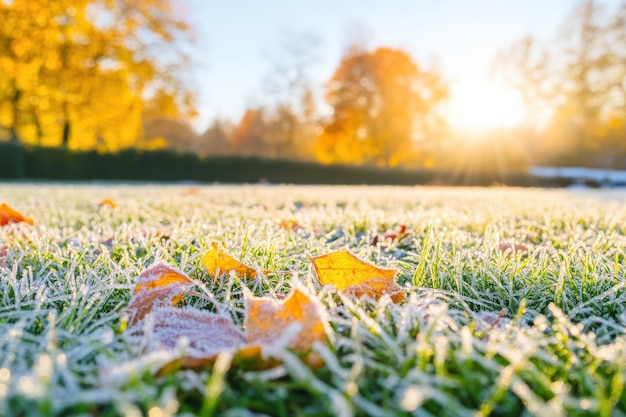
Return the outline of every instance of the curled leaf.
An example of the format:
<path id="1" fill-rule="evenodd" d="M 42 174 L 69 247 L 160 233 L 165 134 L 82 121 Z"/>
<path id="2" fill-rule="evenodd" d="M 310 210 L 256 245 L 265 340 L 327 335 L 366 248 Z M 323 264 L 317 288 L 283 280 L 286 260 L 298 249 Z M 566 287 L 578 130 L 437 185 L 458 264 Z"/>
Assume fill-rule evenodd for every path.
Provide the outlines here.
<path id="1" fill-rule="evenodd" d="M 186 292 L 188 287 L 193 284 L 192 280 L 182 272 L 175 268 L 164 264 L 158 264 L 140 273 L 137 283 L 133 292 L 133 296 L 129 304 L 128 309 L 130 313 L 130 323 L 131 325 L 143 319 L 153 308 L 168 305 L 176 305 L 182 298 Z"/>
<path id="2" fill-rule="evenodd" d="M 343 250 L 312 258 L 313 263 L 320 285 L 334 285 L 338 290 L 359 298 L 366 295 L 377 300 L 384 294 L 389 294 L 394 302 L 402 302 L 405 298 L 404 290 L 394 280 L 396 271 L 392 269 L 383 269 L 359 259 L 349 251 Z"/>
<path id="3" fill-rule="evenodd" d="M 34 224 L 34 220 L 30 218 L 26 217 L 16 210 L 11 207 L 6 203 L 2 203 L 0 206 L 0 226 L 4 226 L 10 223 L 15 223 L 24 222 L 30 224 Z"/>
<path id="4" fill-rule="evenodd" d="M 297 287 L 286 299 L 279 301 L 266 297 L 253 297 L 249 291 L 244 293 L 245 301 L 245 324 L 247 341 L 251 345 L 258 345 L 269 352 L 269 356 L 281 356 L 272 353 L 271 345 L 281 344 L 299 353 L 307 353 L 306 360 L 310 365 L 315 366 L 321 365 L 321 357 L 308 352 L 316 342 L 326 342 L 327 336 L 320 308 L 309 296 Z"/>
<path id="5" fill-rule="evenodd" d="M 209 275 L 216 277 L 220 274 L 226 274 L 233 270 L 240 278 L 256 278 L 257 274 L 256 270 L 242 263 L 221 249 L 218 242 L 211 242 L 211 248 L 204 256 L 202 260 L 202 264 Z"/>

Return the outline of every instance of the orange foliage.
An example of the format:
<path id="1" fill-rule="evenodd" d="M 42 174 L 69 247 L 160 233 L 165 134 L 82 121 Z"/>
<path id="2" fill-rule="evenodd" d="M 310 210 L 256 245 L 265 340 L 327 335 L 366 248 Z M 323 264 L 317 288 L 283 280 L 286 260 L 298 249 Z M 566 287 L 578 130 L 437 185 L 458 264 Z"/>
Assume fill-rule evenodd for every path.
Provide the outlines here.
<path id="1" fill-rule="evenodd" d="M 355 164 L 365 163 L 373 165 L 394 166 L 402 163 L 411 150 L 416 131 L 425 134 L 429 127 L 429 122 L 437 105 L 447 97 L 447 89 L 437 74 L 420 70 L 408 54 L 401 50 L 381 47 L 371 52 L 354 50 L 344 57 L 327 85 L 326 100 L 334 108 L 334 114 L 323 127 L 323 133 L 318 137 L 316 151 L 318 159 L 325 163 L 333 162 Z"/>

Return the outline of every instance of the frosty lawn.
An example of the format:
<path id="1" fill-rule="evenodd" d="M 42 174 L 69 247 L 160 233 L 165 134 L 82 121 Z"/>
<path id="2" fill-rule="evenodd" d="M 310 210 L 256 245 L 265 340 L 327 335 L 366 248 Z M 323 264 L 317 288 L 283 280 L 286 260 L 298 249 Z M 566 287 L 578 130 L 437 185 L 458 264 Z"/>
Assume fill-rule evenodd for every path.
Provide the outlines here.
<path id="1" fill-rule="evenodd" d="M 285 416 L 386 415 L 448 416 L 547 415 L 626 415 L 626 272 L 626 192 L 549 190 L 252 186 L 233 187 L 141 186 L 29 185 L 0 184 L 0 199 L 35 220 L 35 225 L 15 224 L 0 228 L 0 244 L 8 247 L 0 265 L 0 415 L 148 415 L 152 417 L 185 414 L 240 416 L 269 415 Z M 138 274 L 157 261 L 175 266 L 203 284 L 198 290 L 207 297 L 185 297 L 185 305 L 227 312 L 239 328 L 243 323 L 243 287 L 258 296 L 281 297 L 300 284 L 318 300 L 330 322 L 329 344 L 314 348 L 325 364 L 314 371 L 293 353 L 285 352 L 284 361 L 265 370 L 234 363 L 225 354 L 203 369 L 157 374 L 170 352 L 146 352 L 151 340 L 127 332 L 129 299 Z M 376 302 L 351 298 L 317 282 L 309 257 L 345 248 L 380 267 L 399 269 L 397 280 L 406 292 L 407 300 L 395 305 L 387 295 Z M 233 276 L 213 280 L 202 270 L 201 259 L 214 241 L 259 272 L 257 279 L 241 280 Z M 525 245 L 530 253 L 499 250 L 502 243 Z M 97 205 L 107 197 L 118 207 Z M 293 275 L 262 273 L 268 271 L 294 271 Z M 176 349 L 184 350 L 185 340 Z"/>

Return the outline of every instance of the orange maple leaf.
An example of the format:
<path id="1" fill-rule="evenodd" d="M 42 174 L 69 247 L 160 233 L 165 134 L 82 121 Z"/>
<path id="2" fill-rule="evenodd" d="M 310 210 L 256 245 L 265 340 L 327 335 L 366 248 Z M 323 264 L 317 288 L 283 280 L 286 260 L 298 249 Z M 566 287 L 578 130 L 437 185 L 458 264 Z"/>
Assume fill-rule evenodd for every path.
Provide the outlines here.
<path id="1" fill-rule="evenodd" d="M 115 203 L 112 199 L 108 198 L 105 198 L 99 202 L 99 206 L 107 206 L 113 208 L 117 207 L 117 203 Z"/>
<path id="2" fill-rule="evenodd" d="M 256 278 L 257 274 L 256 270 L 242 263 L 221 249 L 218 242 L 211 242 L 211 248 L 204 256 L 201 262 L 205 269 L 211 276 L 216 277 L 220 274 L 226 274 L 234 270 L 238 276 L 243 278 L 247 277 L 252 278 Z"/>
<path id="3" fill-rule="evenodd" d="M 30 218 L 26 217 L 5 203 L 1 203 L 0 206 L 0 226 L 4 226 L 10 223 L 15 223 L 24 222 L 30 224 L 34 224 L 34 220 Z"/>
<path id="4" fill-rule="evenodd" d="M 144 318 L 155 306 L 175 305 L 182 299 L 188 287 L 194 283 L 189 277 L 179 270 L 170 266 L 161 263 L 145 270 L 139 275 L 137 284 L 133 292 L 133 296 L 127 308 L 131 314 L 129 322 L 132 325 Z"/>
<path id="5" fill-rule="evenodd" d="M 396 270 L 390 269 L 383 269 L 361 260 L 347 250 L 343 250 L 311 258 L 320 284 L 325 285 L 333 285 L 340 291 L 359 298 L 366 295 L 378 300 L 383 294 L 389 294 L 394 302 L 398 303 L 405 299 L 405 294 L 402 288 L 395 281 Z"/>
<path id="6" fill-rule="evenodd" d="M 247 342 L 253 346 L 259 344 L 261 351 L 284 337 L 288 338 L 282 342 L 289 348 L 299 353 L 306 353 L 305 360 L 312 366 L 318 366 L 323 363 L 322 359 L 316 354 L 308 352 L 316 342 L 327 342 L 327 335 L 320 307 L 304 292 L 297 287 L 286 299 L 280 301 L 265 297 L 253 297 L 249 291 L 244 291 L 245 307 L 245 323 Z M 294 334 L 289 334 L 292 330 Z"/>

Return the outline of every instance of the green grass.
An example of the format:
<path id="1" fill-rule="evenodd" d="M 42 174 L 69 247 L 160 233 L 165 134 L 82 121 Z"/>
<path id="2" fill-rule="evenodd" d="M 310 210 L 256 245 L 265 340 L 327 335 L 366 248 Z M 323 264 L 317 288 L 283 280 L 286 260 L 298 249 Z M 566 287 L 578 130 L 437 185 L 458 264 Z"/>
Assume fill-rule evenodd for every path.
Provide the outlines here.
<path id="1" fill-rule="evenodd" d="M 194 415 L 247 416 L 397 416 L 626 416 L 626 192 L 549 190 L 362 187 L 219 186 L 201 187 L 198 195 L 186 195 L 184 186 L 0 185 L 0 199 L 37 220 L 35 226 L 11 225 L 0 229 L 0 240 L 9 246 L 5 267 L 0 267 L 0 415 L 32 416 L 41 415 L 142 416 Z M 203 283 L 199 290 L 217 299 L 221 308 L 241 325 L 243 317 L 243 285 L 259 295 L 289 294 L 294 278 L 310 289 L 327 311 L 331 330 L 329 345 L 316 347 L 326 364 L 312 371 L 293 354 L 272 369 L 258 370 L 232 365 L 222 356 L 213 368 L 156 376 L 164 356 L 145 353 L 146 340 L 125 332 L 126 308 L 138 273 L 158 260 L 174 265 Z M 344 248 L 380 266 L 399 269 L 398 282 L 407 290 L 407 301 L 396 306 L 386 297 L 376 303 L 351 300 L 317 284 L 309 257 Z M 243 281 L 230 277 L 215 282 L 203 272 L 199 261 L 213 239 L 257 270 L 292 270 L 294 276 L 264 275 L 258 280 Z M 372 237 L 404 224 L 410 234 L 405 240 L 371 246 Z M 503 254 L 498 247 L 501 242 L 518 242 L 530 248 L 529 256 Z M 299 231 L 282 230 L 277 223 L 292 218 L 305 227 Z M 96 205 L 105 196 L 118 202 L 116 210 Z M 186 304 L 211 309 L 204 299 L 187 298 Z"/>

